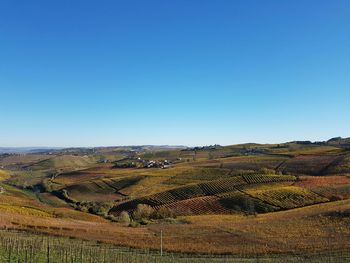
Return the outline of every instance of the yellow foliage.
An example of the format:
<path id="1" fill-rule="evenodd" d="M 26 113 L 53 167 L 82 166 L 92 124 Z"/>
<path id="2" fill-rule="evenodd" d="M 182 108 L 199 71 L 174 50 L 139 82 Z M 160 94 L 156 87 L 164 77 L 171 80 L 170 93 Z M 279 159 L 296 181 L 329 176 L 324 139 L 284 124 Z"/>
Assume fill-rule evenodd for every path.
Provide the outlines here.
<path id="1" fill-rule="evenodd" d="M 252 196 L 275 206 L 278 206 L 285 209 L 299 207 L 307 205 L 329 201 L 329 200 L 314 193 L 305 188 L 298 187 L 294 186 L 274 186 L 276 187 L 262 186 L 264 187 L 246 189 L 243 191 Z"/>
<path id="2" fill-rule="evenodd" d="M 1 169 L 0 170 L 0 181 L 3 181 L 9 178 L 9 172 L 5 170 Z"/>
<path id="3" fill-rule="evenodd" d="M 20 206 L 10 205 L 0 204 L 0 211 L 2 210 L 8 212 L 16 213 L 22 215 L 28 215 L 40 217 L 51 217 L 51 214 L 48 213 L 38 209 L 30 207 Z"/>

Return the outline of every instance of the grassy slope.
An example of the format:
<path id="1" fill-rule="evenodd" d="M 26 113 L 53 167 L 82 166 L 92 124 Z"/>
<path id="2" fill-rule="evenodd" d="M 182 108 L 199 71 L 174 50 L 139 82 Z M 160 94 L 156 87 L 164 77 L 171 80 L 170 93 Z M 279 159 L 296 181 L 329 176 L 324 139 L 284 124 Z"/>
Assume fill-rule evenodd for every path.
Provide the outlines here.
<path id="1" fill-rule="evenodd" d="M 40 170 L 61 169 L 65 169 L 70 168 L 74 169 L 78 168 L 82 168 L 90 166 L 95 163 L 96 163 L 96 158 L 93 156 L 80 156 L 68 155 L 65 155 L 61 156 L 56 156 L 52 158 L 41 161 L 27 167 L 32 170 Z"/>

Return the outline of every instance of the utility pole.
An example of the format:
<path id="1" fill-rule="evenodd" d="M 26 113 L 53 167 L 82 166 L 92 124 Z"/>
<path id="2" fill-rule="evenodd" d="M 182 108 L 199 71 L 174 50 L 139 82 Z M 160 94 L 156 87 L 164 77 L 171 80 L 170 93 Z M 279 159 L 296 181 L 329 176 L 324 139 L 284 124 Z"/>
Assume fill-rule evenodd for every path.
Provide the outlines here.
<path id="1" fill-rule="evenodd" d="M 161 257 L 163 254 L 163 233 L 161 229 L 160 242 L 161 240 L 160 249 Z"/>

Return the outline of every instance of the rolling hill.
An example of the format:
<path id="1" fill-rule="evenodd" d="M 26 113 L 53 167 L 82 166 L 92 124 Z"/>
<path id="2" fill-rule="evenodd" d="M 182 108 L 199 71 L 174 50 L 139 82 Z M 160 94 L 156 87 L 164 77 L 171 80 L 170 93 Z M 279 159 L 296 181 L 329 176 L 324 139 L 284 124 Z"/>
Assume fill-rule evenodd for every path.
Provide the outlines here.
<path id="1" fill-rule="evenodd" d="M 164 250 L 182 253 L 243 254 L 247 256 L 258 253 L 319 253 L 326 251 L 345 251 L 350 249 L 348 239 L 349 235 L 350 187 L 350 151 L 347 147 L 348 139 L 333 139 L 326 142 L 292 142 L 280 144 L 247 144 L 224 146 L 217 145 L 200 147 L 105 147 L 93 149 L 63 149 L 48 153 L 2 154 L 0 158 L 0 228 L 10 230 L 22 230 L 28 233 L 41 233 L 79 238 L 141 249 L 158 249 L 159 230 L 165 231 Z"/>

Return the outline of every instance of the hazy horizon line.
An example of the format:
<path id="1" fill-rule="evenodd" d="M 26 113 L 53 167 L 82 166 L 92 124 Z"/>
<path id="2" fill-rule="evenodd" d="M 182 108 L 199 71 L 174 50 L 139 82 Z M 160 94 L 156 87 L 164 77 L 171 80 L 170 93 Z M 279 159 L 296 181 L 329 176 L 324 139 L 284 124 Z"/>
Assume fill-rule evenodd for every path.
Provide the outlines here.
<path id="1" fill-rule="evenodd" d="M 258 141 L 254 142 L 255 141 L 240 142 L 225 144 L 216 143 L 212 144 L 198 144 L 194 145 L 178 144 L 131 144 L 107 145 L 85 146 L 75 146 L 71 145 L 63 146 L 1 146 L 0 144 L 0 148 L 4 149 L 5 148 L 10 148 L 15 149 L 15 148 L 38 149 L 56 149 L 79 148 L 101 148 L 124 147 L 140 147 L 144 146 L 163 147 L 198 147 L 214 145 L 227 146 L 233 145 L 248 144 L 277 144 L 293 142 L 300 141 L 310 141 L 314 143 L 319 142 L 325 142 L 331 139 L 336 138 L 340 138 L 344 139 L 349 137 L 334 136 L 336 137 L 332 137 L 327 140 L 308 140 L 306 139 L 302 140 L 298 139 L 292 140 L 288 140 L 281 142 L 262 142 Z"/>

